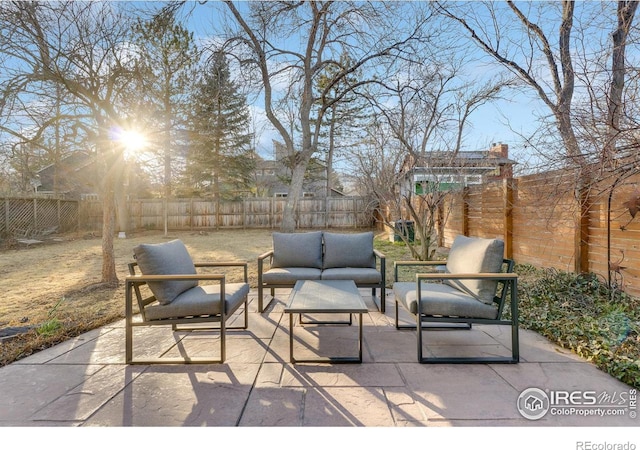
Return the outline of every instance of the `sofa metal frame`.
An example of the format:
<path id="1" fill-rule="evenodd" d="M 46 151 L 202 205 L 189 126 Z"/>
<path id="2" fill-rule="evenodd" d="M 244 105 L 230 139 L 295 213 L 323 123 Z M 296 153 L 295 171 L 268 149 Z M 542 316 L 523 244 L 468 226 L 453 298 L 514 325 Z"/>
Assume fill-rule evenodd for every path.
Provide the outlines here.
<path id="1" fill-rule="evenodd" d="M 222 274 L 205 273 L 173 275 L 144 275 L 136 273 L 137 262 L 132 262 L 128 264 L 130 276 L 126 277 L 125 284 L 125 358 L 126 364 L 142 364 L 146 365 L 155 364 L 209 364 L 224 363 L 226 356 L 226 330 L 246 330 L 248 326 L 248 294 L 244 299 L 243 325 L 230 327 L 225 322 L 233 315 L 227 315 L 224 299 L 225 293 L 226 276 Z M 154 295 L 144 297 L 140 288 L 149 282 L 156 281 L 191 281 L 189 280 L 208 281 L 216 281 L 220 283 L 221 313 L 214 315 L 202 315 L 161 319 L 147 319 L 145 313 L 145 307 L 157 301 Z M 133 327 L 156 326 L 158 325 L 171 325 L 173 331 L 205 331 L 218 330 L 220 334 L 220 358 L 202 357 L 194 357 L 172 358 L 164 357 L 133 360 Z M 248 284 L 248 264 L 244 262 L 213 262 L 209 263 L 194 263 L 195 268 L 209 268 L 216 267 L 221 268 L 240 267 L 244 268 L 244 282 Z M 133 293 L 136 297 L 140 321 L 134 321 L 134 308 Z M 192 326 L 178 327 L 182 325 L 205 324 L 217 322 L 218 326 L 196 327 Z"/>
<path id="2" fill-rule="evenodd" d="M 510 259 L 503 259 L 503 272 L 497 273 L 474 273 L 468 274 L 438 273 L 419 273 L 415 275 L 416 279 L 417 299 L 422 298 L 422 281 L 436 282 L 446 280 L 456 280 L 475 279 L 496 280 L 498 284 L 497 293 L 494 297 L 494 302 L 497 306 L 497 315 L 495 319 L 434 315 L 422 314 L 418 305 L 418 312 L 415 316 L 417 325 L 400 325 L 398 320 L 399 310 L 398 300 L 395 298 L 395 325 L 398 330 L 408 329 L 417 330 L 417 340 L 418 362 L 423 363 L 519 363 L 519 355 L 518 303 L 517 298 L 517 274 L 513 272 L 515 262 Z M 511 329 L 511 357 L 423 357 L 423 332 L 433 328 L 461 328 L 470 329 L 473 324 L 509 325 Z M 394 281 L 398 281 L 398 271 L 400 267 L 413 266 L 443 266 L 447 261 L 395 261 L 394 266 Z M 510 313 L 510 319 L 502 318 L 507 297 L 509 293 Z"/>

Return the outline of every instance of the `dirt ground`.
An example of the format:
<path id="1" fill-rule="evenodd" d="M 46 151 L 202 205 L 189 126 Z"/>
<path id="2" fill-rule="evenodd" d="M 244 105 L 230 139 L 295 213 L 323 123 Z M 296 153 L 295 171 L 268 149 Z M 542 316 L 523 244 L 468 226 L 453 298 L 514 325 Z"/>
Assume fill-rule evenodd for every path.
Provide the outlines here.
<path id="1" fill-rule="evenodd" d="M 271 230 L 226 230 L 205 232 L 173 232 L 166 236 L 161 232 L 142 232 L 129 234 L 125 239 L 115 238 L 114 243 L 117 274 L 121 284 L 116 288 L 101 286 L 102 242 L 100 237 L 80 234 L 56 235 L 44 242 L 27 246 L 12 240 L 0 241 L 0 291 L 4 294 L 0 306 L 0 331 L 19 327 L 34 328 L 54 317 L 63 323 L 63 329 L 48 338 L 37 336 L 33 330 L 20 338 L 0 339 L 0 366 L 33 352 L 39 347 L 50 345 L 50 341 L 60 341 L 78 333 L 109 323 L 124 316 L 124 295 L 123 280 L 128 274 L 127 262 L 132 261 L 132 249 L 140 243 L 157 243 L 179 238 L 185 243 L 195 261 L 215 261 L 238 260 L 249 262 L 250 283 L 253 287 L 257 284 L 256 261 L 258 255 L 272 248 Z M 23 349 L 25 340 L 35 341 Z"/>

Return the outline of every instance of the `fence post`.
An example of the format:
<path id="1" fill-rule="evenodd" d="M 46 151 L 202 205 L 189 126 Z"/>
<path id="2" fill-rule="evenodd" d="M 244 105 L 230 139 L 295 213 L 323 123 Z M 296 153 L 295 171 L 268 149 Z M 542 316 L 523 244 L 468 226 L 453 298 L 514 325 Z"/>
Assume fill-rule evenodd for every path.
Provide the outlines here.
<path id="1" fill-rule="evenodd" d="M 10 206 L 8 197 L 4 199 L 5 207 L 5 230 L 7 234 L 7 236 L 10 232 L 9 228 L 10 220 L 9 208 Z"/>
<path id="2" fill-rule="evenodd" d="M 462 193 L 462 200 L 461 204 L 462 210 L 461 214 L 462 230 L 462 236 L 469 236 L 469 204 L 468 206 L 469 198 L 469 186 L 464 186 Z"/>
<path id="3" fill-rule="evenodd" d="M 245 229 L 246 229 L 246 198 L 244 197 L 242 197 L 242 228 Z"/>
<path id="4" fill-rule="evenodd" d="M 33 229 L 36 230 L 38 229 L 38 213 L 37 198 L 34 198 L 33 201 Z"/>
<path id="5" fill-rule="evenodd" d="M 584 187 L 577 188 L 577 196 L 578 206 L 577 210 L 579 215 L 575 232 L 575 240 L 574 244 L 575 248 L 575 273 L 585 273 L 589 271 L 589 230 L 590 220 L 591 200 L 589 190 Z"/>
<path id="6" fill-rule="evenodd" d="M 503 221 L 504 225 L 503 226 L 505 249 L 505 257 L 511 259 L 513 256 L 513 219 L 512 215 L 513 207 L 513 181 L 512 177 L 507 179 L 503 179 L 503 195 L 504 205 L 503 210 L 504 216 Z"/>

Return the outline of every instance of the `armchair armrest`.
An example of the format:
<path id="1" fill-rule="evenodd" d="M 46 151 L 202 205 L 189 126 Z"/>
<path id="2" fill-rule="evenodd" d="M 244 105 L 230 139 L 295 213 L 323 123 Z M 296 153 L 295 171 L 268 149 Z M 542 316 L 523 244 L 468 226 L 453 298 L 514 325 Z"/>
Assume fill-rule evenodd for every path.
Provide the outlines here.
<path id="1" fill-rule="evenodd" d="M 182 274 L 160 275 L 147 275 L 139 274 L 127 276 L 125 282 L 132 285 L 141 285 L 151 281 L 180 281 L 203 280 L 217 280 L 223 282 L 225 281 L 226 276 L 221 274 L 204 274 Z"/>
<path id="2" fill-rule="evenodd" d="M 386 259 L 386 255 L 381 252 L 380 250 L 374 249 L 373 251 L 375 256 L 381 260 Z"/>
<path id="3" fill-rule="evenodd" d="M 413 266 L 417 267 L 422 266 L 433 266 L 446 265 L 446 261 L 403 261 L 394 261 L 394 281 L 399 281 L 398 276 L 398 269 L 401 267 L 406 267 Z"/>
<path id="4" fill-rule="evenodd" d="M 517 279 L 518 275 L 515 273 L 508 273 L 500 272 L 498 273 L 458 273 L 454 274 L 448 273 L 420 273 L 416 274 L 416 281 L 425 280 L 441 280 L 448 279 L 452 280 L 469 279 L 477 279 L 500 280 L 500 281 Z"/>
<path id="5" fill-rule="evenodd" d="M 384 254 L 380 251 L 376 249 L 374 249 L 374 255 L 380 262 L 380 268 L 381 278 L 382 276 L 381 284 L 384 286 L 386 283 L 386 255 Z"/>
<path id="6" fill-rule="evenodd" d="M 193 263 L 196 268 L 204 267 L 202 268 L 219 267 L 227 267 L 225 268 L 234 267 L 239 267 L 243 268 L 244 272 L 244 282 L 247 283 L 248 281 L 248 262 L 232 261 L 225 262 L 205 262 Z"/>
<path id="7" fill-rule="evenodd" d="M 264 271 L 264 263 L 265 259 L 270 258 L 270 260 L 272 260 L 274 253 L 273 249 L 258 256 L 258 277 L 259 285 L 261 284 L 262 276 L 262 275 Z"/>

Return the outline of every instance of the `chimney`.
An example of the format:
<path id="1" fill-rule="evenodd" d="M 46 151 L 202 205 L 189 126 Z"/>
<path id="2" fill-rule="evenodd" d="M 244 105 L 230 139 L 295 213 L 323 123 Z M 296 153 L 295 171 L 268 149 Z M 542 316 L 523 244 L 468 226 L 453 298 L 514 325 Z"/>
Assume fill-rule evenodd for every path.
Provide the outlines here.
<path id="1" fill-rule="evenodd" d="M 499 143 L 492 143 L 492 145 L 489 151 L 489 157 L 500 158 L 508 158 L 508 146 L 507 144 Z"/>

